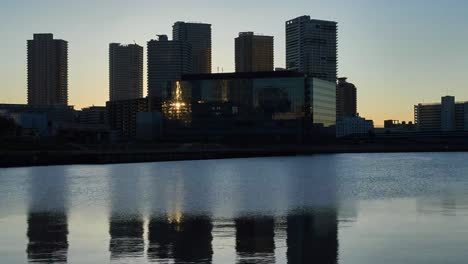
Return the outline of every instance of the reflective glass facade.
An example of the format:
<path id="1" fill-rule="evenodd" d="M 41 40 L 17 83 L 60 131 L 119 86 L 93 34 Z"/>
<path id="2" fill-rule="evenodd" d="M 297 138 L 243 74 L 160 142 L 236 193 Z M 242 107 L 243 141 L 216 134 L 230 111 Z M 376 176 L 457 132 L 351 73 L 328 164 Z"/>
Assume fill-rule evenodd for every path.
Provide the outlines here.
<path id="1" fill-rule="evenodd" d="M 309 82 L 311 82 L 311 100 L 311 111 L 313 119 L 313 124 L 322 124 L 326 127 L 328 127 L 336 124 L 336 85 L 333 83 L 313 78 L 315 79 L 309 79 Z"/>
<path id="2" fill-rule="evenodd" d="M 336 84 L 312 78 L 308 78 L 305 74 L 293 72 L 262 72 L 258 73 L 203 74 L 183 76 L 182 81 L 174 82 L 167 93 L 169 97 L 162 104 L 162 110 L 170 127 L 190 127 L 197 130 L 201 133 L 213 133 L 225 129 L 224 133 L 241 134 L 245 132 L 263 134 L 299 134 L 309 127 L 329 127 L 335 125 L 336 115 Z"/>

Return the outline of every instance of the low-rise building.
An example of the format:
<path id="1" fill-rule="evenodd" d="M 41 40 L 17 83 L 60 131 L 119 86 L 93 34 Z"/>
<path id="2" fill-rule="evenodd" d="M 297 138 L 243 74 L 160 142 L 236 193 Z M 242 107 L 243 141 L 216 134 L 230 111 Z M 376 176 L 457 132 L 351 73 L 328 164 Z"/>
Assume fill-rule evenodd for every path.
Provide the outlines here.
<path id="1" fill-rule="evenodd" d="M 92 106 L 87 108 L 83 108 L 79 114 L 79 121 L 81 124 L 100 125 L 104 125 L 108 124 L 108 117 L 107 110 L 105 106 Z"/>
<path id="2" fill-rule="evenodd" d="M 372 120 L 366 120 L 365 118 L 358 116 L 353 117 L 344 117 L 337 121 L 336 128 L 336 134 L 337 138 L 340 138 L 350 136 L 356 136 L 358 137 L 367 136 L 374 131 L 374 125 Z"/>
<path id="3" fill-rule="evenodd" d="M 36 105 L 14 104 L 0 104 L 0 115 L 1 115 L 14 120 L 18 125 L 25 129 L 26 129 L 39 136 L 54 136 L 57 130 L 56 129 L 60 124 L 74 122 L 75 120 L 75 111 L 73 106 L 57 105 Z"/>

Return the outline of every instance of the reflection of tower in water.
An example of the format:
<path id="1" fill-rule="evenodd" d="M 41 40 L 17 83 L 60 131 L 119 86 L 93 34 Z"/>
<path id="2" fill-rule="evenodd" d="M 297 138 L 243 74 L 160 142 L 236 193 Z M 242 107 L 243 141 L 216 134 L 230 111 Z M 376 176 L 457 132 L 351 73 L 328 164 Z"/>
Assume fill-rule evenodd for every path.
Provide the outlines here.
<path id="1" fill-rule="evenodd" d="M 143 227 L 144 223 L 141 215 L 125 215 L 113 214 L 110 219 L 109 226 L 109 230 L 111 238 L 110 243 L 111 259 L 118 258 L 138 256 L 142 256 L 144 251 L 144 242 L 143 237 L 144 231 Z"/>
<path id="2" fill-rule="evenodd" d="M 177 227 L 177 223 L 176 223 L 167 217 L 152 217 L 149 222 L 148 235 L 149 245 L 147 254 L 149 259 L 154 261 L 161 260 L 167 260 L 172 258 L 172 254 L 173 242 L 175 238 Z"/>
<path id="3" fill-rule="evenodd" d="M 115 173 L 111 177 L 111 214 L 109 220 L 109 229 L 110 239 L 109 250 L 111 254 L 111 259 L 116 259 L 130 257 L 143 256 L 144 252 L 144 221 L 139 205 L 141 200 L 140 193 L 139 179 L 131 176 L 137 174 L 135 171 L 125 166 L 115 166 Z"/>
<path id="4" fill-rule="evenodd" d="M 173 217 L 155 217 L 150 220 L 149 227 L 149 241 L 148 256 L 151 261 L 173 259 L 177 263 L 211 263 L 213 251 L 212 246 L 212 232 L 213 226 L 210 217 L 206 216 L 185 216 L 177 215 Z"/>
<path id="5" fill-rule="evenodd" d="M 68 239 L 67 240 L 68 232 L 67 215 L 63 212 L 39 212 L 37 213 L 29 213 L 28 218 L 28 227 L 27 234 L 29 241 L 27 250 L 29 262 L 44 263 L 67 263 Z"/>
<path id="6" fill-rule="evenodd" d="M 327 210 L 325 209 L 312 212 L 299 212 L 296 214 L 292 214 L 287 217 L 287 255 L 288 263 L 292 264 L 299 263 L 316 263 L 331 264 L 337 263 L 338 253 L 338 231 L 337 214 L 335 210 Z"/>
<path id="7" fill-rule="evenodd" d="M 274 254 L 275 246 L 274 242 L 275 222 L 273 217 L 256 217 L 243 217 L 235 219 L 236 233 L 236 249 L 238 257 L 238 263 L 274 263 L 275 261 Z"/>
<path id="8" fill-rule="evenodd" d="M 27 233 L 28 240 L 27 251 L 28 261 L 36 263 L 66 263 L 68 251 L 68 220 L 66 208 L 66 202 L 67 186 L 64 171 L 59 167 L 54 168 L 34 169 L 37 174 L 31 175 L 29 210 L 27 224 L 28 224 Z"/>

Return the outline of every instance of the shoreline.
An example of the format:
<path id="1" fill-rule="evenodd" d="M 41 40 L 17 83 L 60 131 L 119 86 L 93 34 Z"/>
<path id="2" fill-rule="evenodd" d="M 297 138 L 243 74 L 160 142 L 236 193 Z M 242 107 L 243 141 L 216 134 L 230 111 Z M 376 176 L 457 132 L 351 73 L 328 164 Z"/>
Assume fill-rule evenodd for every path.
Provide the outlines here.
<path id="1" fill-rule="evenodd" d="M 66 165 L 94 165 L 132 163 L 177 161 L 196 160 L 223 159 L 266 157 L 275 157 L 302 156 L 322 154 L 341 154 L 364 153 L 397 153 L 440 152 L 468 152 L 468 145 L 462 145 L 454 146 L 425 144 L 417 145 L 399 145 L 365 144 L 363 145 L 331 145 L 309 146 L 286 145 L 273 147 L 215 148 L 172 149 L 150 150 L 115 150 L 105 151 L 91 150 L 87 151 L 73 150 L 56 150 L 0 151 L 0 168 L 26 167 L 43 166 Z"/>

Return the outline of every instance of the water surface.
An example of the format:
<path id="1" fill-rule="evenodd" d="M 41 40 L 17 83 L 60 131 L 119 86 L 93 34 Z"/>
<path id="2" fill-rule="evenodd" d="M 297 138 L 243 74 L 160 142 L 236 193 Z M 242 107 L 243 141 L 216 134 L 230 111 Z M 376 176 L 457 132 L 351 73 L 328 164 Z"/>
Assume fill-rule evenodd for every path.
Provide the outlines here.
<path id="1" fill-rule="evenodd" d="M 361 154 L 321 155 L 306 157 L 265 158 L 86 166 L 62 166 L 0 169 L 0 263 L 308 263 L 465 263 L 468 255 L 468 153 L 425 153 L 421 154 Z"/>

